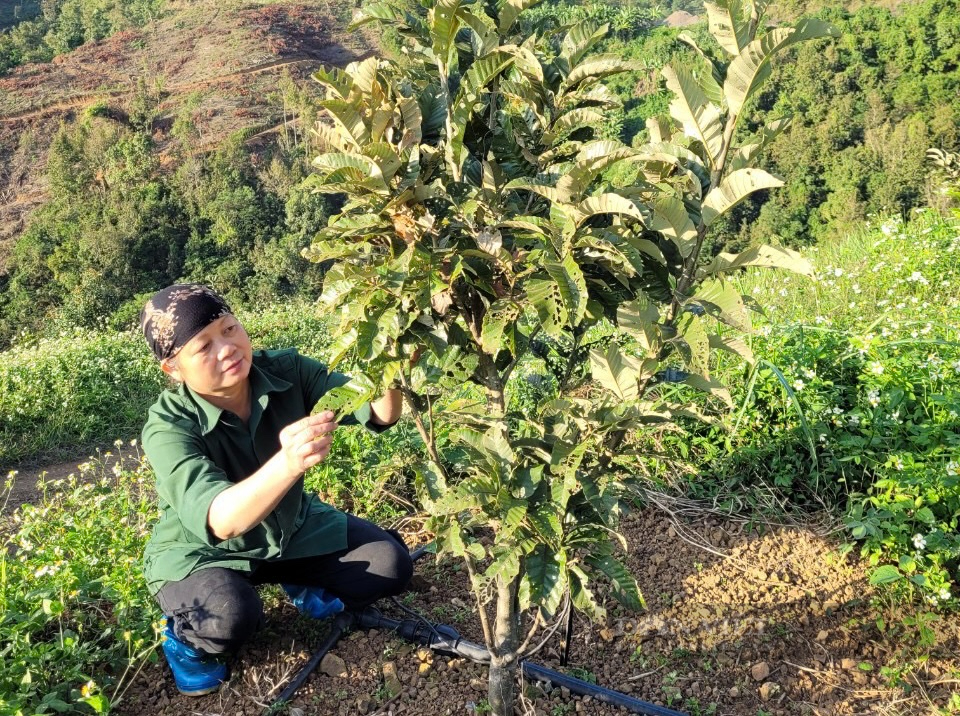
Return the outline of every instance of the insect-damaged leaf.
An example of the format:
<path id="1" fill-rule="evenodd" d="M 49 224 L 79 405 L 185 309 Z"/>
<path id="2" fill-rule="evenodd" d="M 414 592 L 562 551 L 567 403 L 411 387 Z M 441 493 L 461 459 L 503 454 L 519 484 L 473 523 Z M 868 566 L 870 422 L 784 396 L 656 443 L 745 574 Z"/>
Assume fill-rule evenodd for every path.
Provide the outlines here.
<path id="1" fill-rule="evenodd" d="M 373 381 L 363 373 L 355 376 L 348 382 L 329 391 L 323 395 L 313 408 L 313 415 L 325 411 L 334 411 L 336 421 L 355 412 L 372 399 L 375 388 Z"/>

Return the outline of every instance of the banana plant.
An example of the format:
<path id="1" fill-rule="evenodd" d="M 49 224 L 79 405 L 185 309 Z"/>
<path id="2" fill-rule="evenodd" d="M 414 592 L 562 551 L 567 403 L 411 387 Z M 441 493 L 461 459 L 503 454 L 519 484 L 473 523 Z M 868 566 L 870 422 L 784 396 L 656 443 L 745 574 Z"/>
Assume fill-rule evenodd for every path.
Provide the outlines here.
<path id="1" fill-rule="evenodd" d="M 809 22 L 757 36 L 762 5 L 708 4 L 711 28 L 729 58 L 663 71 L 675 96 L 670 116 L 650 123 L 650 144 L 634 149 L 597 131 L 617 99 L 602 80 L 634 65 L 596 50 L 609 28 L 585 23 L 522 36 L 518 20 L 537 0 L 422 0 L 420 5 L 367 4 L 356 21 L 392 23 L 407 40 L 402 64 L 376 57 L 314 74 L 326 92 L 315 134 L 326 151 L 314 160 L 313 190 L 345 196 L 344 205 L 304 253 L 312 261 L 330 261 L 320 305 L 340 319 L 331 365 L 350 357 L 363 365 L 363 375 L 323 403 L 346 411 L 387 385 L 398 383 L 426 447 L 417 475 L 420 496 L 441 549 L 465 561 L 491 660 L 488 698 L 494 714 L 513 713 L 516 667 L 545 627 L 574 608 L 602 621 L 608 597 L 636 609 L 644 604 L 636 582 L 621 563 L 626 544 L 617 529 L 631 482 L 619 465 L 620 443 L 633 431 L 687 416 L 709 417 L 661 383 L 677 380 L 730 401 L 726 391 L 710 376 L 711 350 L 727 350 L 751 360 L 746 344 L 724 328 L 749 330 L 749 311 L 727 276 L 749 266 L 810 269 L 794 252 L 765 246 L 704 261 L 699 255 L 710 224 L 754 190 L 777 186 L 779 181 L 751 164 L 783 122 L 735 144 L 739 114 L 768 73 L 773 55 L 799 40 L 833 33 L 827 25 Z M 548 352 L 560 366 L 558 395 L 526 411 L 514 408 L 509 395 L 516 368 Z M 612 169 L 635 178 L 623 186 L 610 183 Z"/>

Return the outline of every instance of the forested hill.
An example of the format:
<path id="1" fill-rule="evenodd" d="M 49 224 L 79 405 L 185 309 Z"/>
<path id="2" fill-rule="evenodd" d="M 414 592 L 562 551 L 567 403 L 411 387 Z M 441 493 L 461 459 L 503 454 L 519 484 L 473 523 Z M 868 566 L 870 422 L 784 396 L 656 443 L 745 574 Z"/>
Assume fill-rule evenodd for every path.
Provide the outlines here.
<path id="1" fill-rule="evenodd" d="M 221 284 L 240 283 L 252 273 L 251 264 L 274 267 L 271 276 L 259 275 L 274 293 L 299 277 L 287 262 L 301 263 L 295 251 L 281 248 L 292 234 L 300 240 L 323 218 L 310 201 L 290 189 L 302 179 L 309 138 L 301 129 L 311 121 L 309 73 L 322 64 L 342 65 L 373 52 L 378 43 L 371 33 L 346 31 L 354 4 L 343 2 L 240 2 L 236 0 L 59 0 L 44 4 L 45 13 L 0 34 L 0 57 L 8 60 L 6 73 L 0 72 L 0 348 L 15 330 L 31 329 L 51 317 L 85 325 L 112 314 L 133 296 L 180 277 L 203 277 Z M 213 265 L 221 273 L 212 277 L 205 267 Z M 292 219 L 286 222 L 288 200 Z"/>
<path id="2" fill-rule="evenodd" d="M 342 64 L 382 46 L 383 52 L 397 52 L 395 36 L 373 37 L 346 29 L 355 4 L 346 0 L 46 0 L 42 3 L 20 0 L 0 18 L 0 108 L 0 350 L 20 331 L 47 330 L 58 323 L 127 325 L 146 293 L 177 279 L 211 282 L 240 304 L 272 296 L 317 293 L 319 269 L 301 260 L 298 252 L 326 219 L 328 204 L 299 186 L 317 149 L 307 128 L 316 120 L 316 90 L 307 76 L 319 63 Z M 787 181 L 786 188 L 743 204 L 714 236 L 715 247 L 770 239 L 792 245 L 824 241 L 878 211 L 908 212 L 917 206 L 944 203 L 924 156 L 929 146 L 956 152 L 960 143 L 960 0 L 922 0 L 865 4 L 784 0 L 767 10 L 774 21 L 792 21 L 805 12 L 826 17 L 844 33 L 840 39 L 804 45 L 775 70 L 768 94 L 759 97 L 743 129 L 793 111 L 794 124 L 774 141 L 764 161 Z M 546 0 L 535 13 L 542 22 L 607 23 L 611 35 L 599 49 L 637 60 L 646 68 L 611 82 L 625 106 L 602 128 L 636 144 L 646 141 L 645 119 L 666 110 L 669 98 L 658 70 L 669 61 L 694 64 L 699 60 L 676 38 L 683 29 L 709 47 L 704 21 L 680 28 L 663 21 L 703 16 L 699 0 L 679 0 L 658 4 Z"/>

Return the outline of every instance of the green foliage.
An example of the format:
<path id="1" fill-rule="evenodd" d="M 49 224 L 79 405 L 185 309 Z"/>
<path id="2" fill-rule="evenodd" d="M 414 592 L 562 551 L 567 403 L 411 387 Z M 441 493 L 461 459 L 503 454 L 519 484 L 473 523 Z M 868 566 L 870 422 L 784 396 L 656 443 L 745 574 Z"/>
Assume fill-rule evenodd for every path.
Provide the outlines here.
<path id="1" fill-rule="evenodd" d="M 305 484 L 325 501 L 353 514 L 362 514 L 366 518 L 381 524 L 387 523 L 408 512 L 412 506 L 413 467 L 421 458 L 422 444 L 413 424 L 408 421 L 403 421 L 387 432 L 376 437 L 360 426 L 338 429 L 330 456 L 309 472 Z"/>
<path id="2" fill-rule="evenodd" d="M 650 126 L 650 143 L 635 149 L 593 131 L 618 102 L 602 80 L 638 67 L 610 53 L 591 53 L 610 28 L 584 22 L 535 35 L 524 33 L 526 2 L 506 3 L 495 12 L 481 4 L 443 0 L 418 7 L 369 4 L 359 22 L 390 21 L 408 41 L 405 66 L 374 58 L 314 74 L 328 94 L 319 105 L 331 122 L 314 127 L 328 151 L 316 158 L 310 184 L 318 192 L 346 195 L 345 203 L 304 254 L 314 262 L 333 261 L 320 301 L 339 319 L 333 364 L 352 354 L 364 364 L 354 394 L 399 379 L 430 459 L 416 467 L 422 499 L 442 549 L 465 560 L 478 600 L 496 603 L 496 630 L 481 611 L 492 660 L 489 699 L 496 714 L 512 709 L 509 671 L 517 664 L 519 609 L 552 619 L 566 600 L 595 619 L 605 614 L 598 587 L 633 609 L 643 604 L 636 583 L 618 560 L 613 545 L 625 485 L 612 465 L 626 432 L 697 411 L 659 382 L 681 382 L 729 405 L 729 390 L 711 377 L 713 348 L 751 358 L 745 344 L 725 335 L 726 325 L 743 332 L 751 329 L 745 302 L 727 275 L 749 266 L 782 267 L 809 274 L 809 265 L 792 252 L 767 246 L 700 261 L 708 226 L 755 191 L 779 186 L 780 181 L 752 164 L 776 127 L 745 146 L 733 143 L 741 107 L 759 90 L 775 54 L 795 43 L 835 32 L 825 22 L 807 21 L 757 37 L 758 13 L 741 18 L 727 3 L 729 37 L 714 33 L 730 61 L 725 73 L 680 66 L 663 70 L 672 93 L 671 116 Z M 517 365 L 536 353 L 539 339 L 553 342 L 540 357 L 556 354 L 564 368 L 553 399 L 513 413 L 526 402 L 510 379 Z M 480 396 L 464 394 L 467 382 L 483 389 Z M 611 184 L 605 174 L 616 170 L 623 183 Z M 426 349 L 416 366 L 409 357 Z"/>
<path id="3" fill-rule="evenodd" d="M 9 19 L 0 14 L 0 75 L 23 62 L 46 62 L 87 42 L 97 41 L 127 28 L 141 26 L 157 17 L 163 5 L 163 0 L 54 0 L 41 3 L 16 2 Z M 17 23 L 8 31 L 2 31 L 5 24 L 10 24 L 11 19 Z M 37 8 L 42 5 L 42 13 L 37 14 Z"/>
<path id="4" fill-rule="evenodd" d="M 4 318 L 0 325 L 0 338 L 8 339 L 15 331 L 36 326 L 55 313 L 76 325 L 91 326 L 117 309 L 133 294 L 143 293 L 172 281 L 181 272 L 186 218 L 182 204 L 162 177 L 146 135 L 129 132 L 108 119 L 91 116 L 75 126 L 62 126 L 51 146 L 47 170 L 53 200 L 40 209 L 14 248 L 11 275 L 3 292 Z"/>
<path id="5" fill-rule="evenodd" d="M 117 436 L 129 437 L 139 433 L 149 408 L 167 381 L 147 348 L 138 327 L 133 332 L 114 332 L 100 326 L 98 330 L 72 328 L 52 337 L 33 339 L 26 336 L 13 349 L 0 353 L 0 465 L 8 466 L 40 456 L 51 457 L 68 450 L 73 455 L 78 448 L 91 448 Z M 296 301 L 280 303 L 252 314 L 241 310 L 238 314 L 257 348 L 284 348 L 296 345 L 304 354 L 323 357 L 331 341 L 326 325 L 308 304 Z M 131 318 L 135 318 L 148 296 L 130 300 Z"/>
<path id="6" fill-rule="evenodd" d="M 161 171 L 148 134 L 148 121 L 134 131 L 109 118 L 109 112 L 95 106 L 80 123 L 62 126 L 51 145 L 47 168 L 51 200 L 37 211 L 14 246 L 9 275 L 0 280 L 0 347 L 24 329 L 31 333 L 55 323 L 95 327 L 105 318 L 116 328 L 132 327 L 145 295 L 181 279 L 205 282 L 217 287 L 237 308 L 270 298 L 318 295 L 323 269 L 303 261 L 299 254 L 328 216 L 325 198 L 300 186 L 303 159 L 277 152 L 265 173 L 255 172 L 240 134 L 230 138 L 211 155 L 190 154 L 189 136 L 184 140 L 184 159 L 173 177 Z"/>
<path id="7" fill-rule="evenodd" d="M 27 342 L 0 354 L 0 465 L 9 465 L 41 453 L 50 453 L 62 446 L 88 446 L 120 435 L 131 436 L 139 432 L 149 405 L 163 386 L 164 380 L 140 336 L 75 329 L 56 337 Z"/>
<path id="8" fill-rule="evenodd" d="M 40 482 L 42 498 L 37 505 L 25 505 L 12 517 L 10 534 L 0 556 L 0 636 L 5 646 L 0 673 L 0 712 L 12 713 L 82 712 L 85 704 L 102 714 L 121 699 L 124 690 L 147 660 L 155 660 L 160 625 L 154 624 L 160 613 L 143 585 L 139 560 L 152 522 L 158 517 L 151 488 L 152 476 L 142 463 L 120 465 L 109 475 L 100 463 L 93 461 L 81 465 L 77 474 L 56 482 Z"/>
<path id="9" fill-rule="evenodd" d="M 747 203 L 733 216 L 725 241 L 741 242 L 776 236 L 789 245 L 801 245 L 848 232 L 869 215 L 890 212 L 904 215 L 915 206 L 942 207 L 924 157 L 928 146 L 954 152 L 960 145 L 960 93 L 960 67 L 957 38 L 960 34 L 960 8 L 954 0 L 929 0 L 903 4 L 895 13 L 869 4 L 852 13 L 834 9 L 819 12 L 841 30 L 842 40 L 826 48 L 814 43 L 800 49 L 795 61 L 775 69 L 771 84 L 777 94 L 761 95 L 751 112 L 749 128 L 785 113 L 795 114 L 794 124 L 772 143 L 764 166 L 784 177 L 785 190 Z"/>
<path id="10" fill-rule="evenodd" d="M 818 265 L 817 282 L 798 286 L 794 280 L 745 279 L 740 288 L 769 307 L 770 313 L 751 342 L 758 366 L 745 376 L 733 365 L 722 372 L 742 386 L 733 396 L 740 407 L 725 432 L 694 428 L 694 438 L 665 437 L 664 452 L 692 447 L 700 478 L 690 485 L 697 495 L 762 500 L 762 495 L 781 494 L 801 509 L 839 509 L 844 514 L 849 537 L 872 565 L 888 565 L 874 579 L 949 607 L 956 605 L 956 577 L 960 548 L 956 533 L 960 502 L 960 454 L 958 386 L 960 382 L 960 333 L 956 325 L 958 271 L 956 257 L 960 247 L 956 225 L 926 211 L 908 225 L 890 216 L 829 249 L 811 252 Z"/>

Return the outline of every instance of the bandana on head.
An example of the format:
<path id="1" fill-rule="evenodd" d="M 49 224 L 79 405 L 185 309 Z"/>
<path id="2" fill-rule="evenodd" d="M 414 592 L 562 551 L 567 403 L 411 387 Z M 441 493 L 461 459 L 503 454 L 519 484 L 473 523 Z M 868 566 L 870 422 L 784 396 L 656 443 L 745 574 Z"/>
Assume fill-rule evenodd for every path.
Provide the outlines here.
<path id="1" fill-rule="evenodd" d="M 194 336 L 215 320 L 233 313 L 227 303 L 211 289 L 200 284 L 175 284 L 156 293 L 147 303 L 141 314 L 140 320 L 145 339 L 156 357 L 160 360 L 171 358 Z"/>

